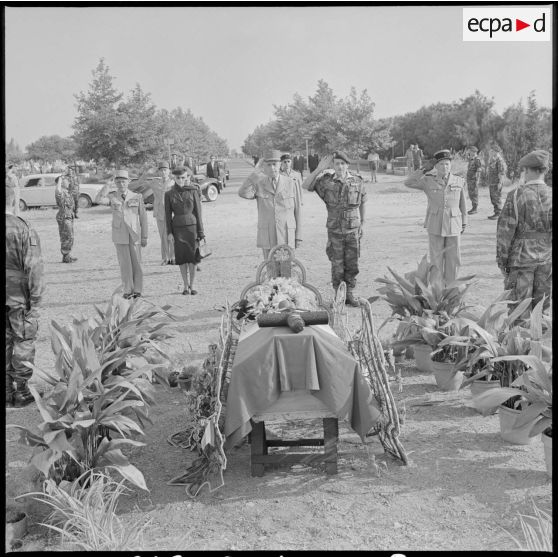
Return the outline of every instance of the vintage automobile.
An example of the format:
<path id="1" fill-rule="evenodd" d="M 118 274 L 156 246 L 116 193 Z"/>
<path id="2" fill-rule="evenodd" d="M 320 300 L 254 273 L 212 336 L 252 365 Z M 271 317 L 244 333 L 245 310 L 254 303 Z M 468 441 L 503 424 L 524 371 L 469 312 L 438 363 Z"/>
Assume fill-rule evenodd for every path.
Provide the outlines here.
<path id="1" fill-rule="evenodd" d="M 49 206 L 53 207 L 57 206 L 54 193 L 55 187 L 55 180 L 61 173 L 44 173 L 42 174 L 34 174 L 28 175 L 22 178 L 20 184 L 20 210 L 24 211 L 31 207 Z M 78 200 L 78 206 L 81 208 L 88 208 L 93 205 L 106 204 L 105 198 L 102 197 L 103 184 L 91 183 L 80 183 L 80 194 Z"/>
<path id="2" fill-rule="evenodd" d="M 218 179 L 208 178 L 203 174 L 199 173 L 194 175 L 193 180 L 200 188 L 202 195 L 202 201 L 208 201 L 212 202 L 216 200 L 223 187 L 222 183 Z M 152 209 L 153 203 L 153 191 L 151 187 L 151 181 L 157 179 L 157 176 L 148 175 L 144 175 L 138 178 L 132 178 L 128 187 L 131 191 L 141 193 L 147 209 Z"/>

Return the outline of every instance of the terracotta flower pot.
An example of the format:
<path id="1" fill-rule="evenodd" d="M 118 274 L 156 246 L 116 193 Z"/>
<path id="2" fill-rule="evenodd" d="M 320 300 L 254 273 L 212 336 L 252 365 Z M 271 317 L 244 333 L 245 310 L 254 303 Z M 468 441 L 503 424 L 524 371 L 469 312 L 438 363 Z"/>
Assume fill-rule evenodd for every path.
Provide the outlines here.
<path id="1" fill-rule="evenodd" d="M 457 391 L 460 387 L 463 381 L 463 372 L 459 370 L 455 370 L 455 363 L 437 362 L 432 361 L 431 369 L 436 381 L 436 383 L 441 390 L 446 391 Z"/>
<path id="2" fill-rule="evenodd" d="M 432 349 L 429 345 L 421 343 L 414 345 L 414 357 L 416 362 L 416 366 L 420 371 L 427 372 L 431 372 L 431 367 L 432 361 L 430 355 Z"/>
<path id="3" fill-rule="evenodd" d="M 471 385 L 471 394 L 473 398 L 488 390 L 500 387 L 500 383 L 499 380 L 475 380 Z M 480 410 L 475 407 L 476 411 L 485 416 L 495 414 L 498 409 L 498 405 L 489 409 L 484 410 Z"/>
<path id="4" fill-rule="evenodd" d="M 547 434 L 545 429 L 545 431 L 541 433 L 541 437 L 544 447 L 545 460 L 547 473 L 551 479 L 552 477 L 552 437 Z"/>
<path id="5" fill-rule="evenodd" d="M 517 445 L 527 445 L 533 442 L 534 438 L 529 436 L 529 433 L 535 422 L 536 418 L 520 428 L 514 428 L 515 423 L 521 411 L 501 405 L 498 407 L 501 435 L 504 440 Z"/>

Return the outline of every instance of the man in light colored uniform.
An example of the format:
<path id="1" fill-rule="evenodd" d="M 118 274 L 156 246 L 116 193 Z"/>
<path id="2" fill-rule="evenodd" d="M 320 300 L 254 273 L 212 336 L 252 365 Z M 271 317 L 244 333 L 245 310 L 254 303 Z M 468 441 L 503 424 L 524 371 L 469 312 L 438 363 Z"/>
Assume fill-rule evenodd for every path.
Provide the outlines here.
<path id="1" fill-rule="evenodd" d="M 460 255 L 460 236 L 464 231 L 467 224 L 467 216 L 464 190 L 465 182 L 462 178 L 451 174 L 451 154 L 449 150 L 440 150 L 434 154 L 434 168 L 429 165 L 422 169 L 414 171 L 403 183 L 408 187 L 423 190 L 428 199 L 427 213 L 424 225 L 429 234 L 429 250 L 431 263 L 437 266 L 444 278 L 447 285 L 456 279 L 461 260 Z"/>
<path id="2" fill-rule="evenodd" d="M 174 182 L 170 177 L 170 167 L 168 162 L 163 161 L 159 163 L 158 169 L 161 177 L 153 182 L 152 188 L 154 197 L 153 206 L 153 215 L 156 220 L 158 230 L 161 242 L 161 256 L 162 258 L 161 265 L 165 265 L 174 263 L 175 256 L 174 251 L 174 242 L 171 238 L 169 241 L 166 224 L 164 201 L 165 192 L 173 186 Z"/>
<path id="3" fill-rule="evenodd" d="M 286 244 L 294 248 L 298 248 L 302 242 L 301 235 L 301 228 L 302 215 L 300 194 L 294 182 L 287 176 L 280 174 L 280 153 L 276 150 L 272 150 L 264 156 L 263 171 L 257 170 L 246 179 L 239 189 L 238 193 L 240 197 L 247 199 L 256 199 L 258 208 L 258 219 L 257 246 L 262 248 L 264 257 L 266 260 L 271 249 L 277 245 Z"/>
<path id="4" fill-rule="evenodd" d="M 281 156 L 281 162 L 280 173 L 290 178 L 295 184 L 297 188 L 301 202 L 301 205 L 303 205 L 302 196 L 302 175 L 297 171 L 292 168 L 292 159 L 290 153 L 286 153 Z"/>
<path id="5" fill-rule="evenodd" d="M 147 246 L 148 226 L 147 215 L 141 194 L 128 191 L 129 178 L 127 170 L 118 170 L 115 175 L 116 191 L 110 192 L 110 204 L 112 211 L 112 240 L 115 246 L 120 267 L 124 298 L 135 298 L 140 296 L 143 288 L 143 272 L 141 266 L 141 247 Z"/>

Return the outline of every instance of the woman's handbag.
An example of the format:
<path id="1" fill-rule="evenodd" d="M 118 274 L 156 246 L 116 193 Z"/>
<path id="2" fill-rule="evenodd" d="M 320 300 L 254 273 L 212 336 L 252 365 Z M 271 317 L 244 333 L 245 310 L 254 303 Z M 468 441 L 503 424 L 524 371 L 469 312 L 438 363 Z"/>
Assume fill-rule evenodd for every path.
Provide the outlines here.
<path id="1" fill-rule="evenodd" d="M 205 259 L 206 258 L 212 254 L 212 250 L 207 246 L 207 243 L 204 238 L 203 240 L 199 242 L 198 251 L 199 249 L 199 254 L 201 259 Z"/>

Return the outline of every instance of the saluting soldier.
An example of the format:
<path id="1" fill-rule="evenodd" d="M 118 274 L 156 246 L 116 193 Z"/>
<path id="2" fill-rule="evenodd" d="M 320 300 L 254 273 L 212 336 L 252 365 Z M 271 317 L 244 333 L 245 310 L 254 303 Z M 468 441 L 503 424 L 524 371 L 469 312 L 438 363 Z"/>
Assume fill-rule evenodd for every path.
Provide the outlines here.
<path id="1" fill-rule="evenodd" d="M 141 265 L 141 247 L 147 246 L 148 228 L 147 215 L 141 194 L 132 192 L 128 189 L 129 177 L 127 170 L 118 170 L 115 175 L 116 190 L 110 194 L 110 204 L 112 211 L 112 240 L 115 246 L 120 269 L 123 288 L 123 297 L 127 299 L 140 297 L 143 287 L 143 273 Z"/>
<path id="2" fill-rule="evenodd" d="M 5 306 L 6 316 L 6 407 L 25 407 L 34 401 L 33 397 L 28 387 L 28 382 L 32 376 L 32 369 L 28 363 L 34 364 L 35 350 L 35 341 L 38 329 L 38 316 L 37 309 L 41 301 L 44 288 L 43 263 L 39 238 L 36 232 L 21 218 L 14 215 L 15 203 L 15 194 L 13 188 L 6 188 L 6 288 L 5 292 L 6 300 Z"/>
<path id="3" fill-rule="evenodd" d="M 280 173 L 280 151 L 272 150 L 264 156 L 263 173 L 257 170 L 246 179 L 239 189 L 238 196 L 247 199 L 257 199 L 258 213 L 257 246 L 263 249 L 264 260 L 268 257 L 270 250 L 277 245 L 286 244 L 296 249 L 302 242 L 302 215 L 300 191 L 290 178 Z"/>
<path id="4" fill-rule="evenodd" d="M 549 309 L 552 278 L 552 188 L 545 183 L 544 177 L 549 168 L 549 152 L 542 150 L 536 150 L 522 157 L 517 165 L 524 170 L 525 183 L 508 194 L 497 224 L 497 264 L 505 279 L 505 288 L 512 290 L 513 299 L 519 301 L 532 297 L 532 308 L 545 296 L 544 308 Z"/>
<path id="5" fill-rule="evenodd" d="M 332 287 L 336 290 L 343 280 L 347 285 L 346 304 L 353 306 L 360 305 L 353 294 L 356 286 L 356 277 L 359 272 L 358 261 L 360 254 L 360 245 L 362 234 L 362 230 L 365 220 L 367 195 L 364 182 L 361 176 L 349 172 L 348 167 L 351 161 L 343 151 L 338 151 L 333 154 L 333 162 L 334 170 L 326 169 L 319 173 L 314 181 L 307 185 L 310 192 L 314 190 L 326 205 L 328 214 L 326 225 L 328 233 L 328 239 L 326 247 L 326 253 L 331 263 Z"/>
<path id="6" fill-rule="evenodd" d="M 466 205 L 464 191 L 465 184 L 463 179 L 451 173 L 451 163 L 452 157 L 449 150 L 440 150 L 434 154 L 434 166 L 430 163 L 423 168 L 415 171 L 403 182 L 406 186 L 424 191 L 428 200 L 426 219 L 424 225 L 429 234 L 429 251 L 431 263 L 437 266 L 444 278 L 447 285 L 456 279 L 461 260 L 460 253 L 460 236 L 465 230 L 467 223 Z"/>
<path id="7" fill-rule="evenodd" d="M 294 182 L 298 192 L 299 197 L 301 201 L 301 205 L 303 205 L 302 198 L 302 177 L 301 173 L 297 171 L 292 168 L 292 156 L 288 153 L 286 153 L 281 156 L 281 162 L 280 173 L 290 178 Z"/>
<path id="8" fill-rule="evenodd" d="M 469 215 L 476 214 L 478 207 L 478 188 L 482 167 L 482 161 L 478 154 L 478 149 L 475 145 L 468 148 L 468 165 L 466 174 L 467 188 L 472 207 L 468 212 Z"/>
<path id="9" fill-rule="evenodd" d="M 506 171 L 506 164 L 500 151 L 497 145 L 493 144 L 489 149 L 489 155 L 487 173 L 487 178 L 491 202 L 494 207 L 494 214 L 487 218 L 491 220 L 497 220 L 501 211 L 501 194 Z"/>

